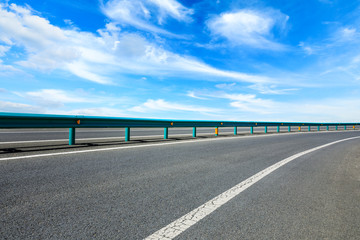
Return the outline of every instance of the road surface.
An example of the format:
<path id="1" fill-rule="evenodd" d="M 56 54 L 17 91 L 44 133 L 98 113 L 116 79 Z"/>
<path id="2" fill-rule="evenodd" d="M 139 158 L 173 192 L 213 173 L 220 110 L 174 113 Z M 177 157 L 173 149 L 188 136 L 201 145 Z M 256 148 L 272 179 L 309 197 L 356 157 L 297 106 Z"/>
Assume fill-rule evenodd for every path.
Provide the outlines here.
<path id="1" fill-rule="evenodd" d="M 158 231 L 165 228 L 176 233 L 160 236 L 176 239 L 358 239 L 360 218 L 360 131 L 331 131 L 330 132 L 288 133 L 247 136 L 204 137 L 197 139 L 186 138 L 182 140 L 153 140 L 126 144 L 122 142 L 76 147 L 55 147 L 55 142 L 51 149 L 41 148 L 44 143 L 8 144 L 0 145 L 0 239 L 142 239 L 156 237 Z M 175 230 L 168 226 L 200 207 L 204 217 L 191 219 Z M 29 139 L 38 139 L 37 133 L 28 133 Z M 227 192 L 235 187 L 243 187 L 248 184 L 245 189 Z M 10 141 L 24 140 L 19 137 Z M 13 152 L 3 150 L 13 148 Z"/>

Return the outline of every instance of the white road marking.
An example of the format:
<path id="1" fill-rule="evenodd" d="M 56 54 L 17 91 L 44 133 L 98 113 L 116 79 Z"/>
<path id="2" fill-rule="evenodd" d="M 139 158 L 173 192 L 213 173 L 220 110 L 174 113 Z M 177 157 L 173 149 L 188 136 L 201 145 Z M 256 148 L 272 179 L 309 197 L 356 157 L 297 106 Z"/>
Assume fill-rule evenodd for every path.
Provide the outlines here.
<path id="1" fill-rule="evenodd" d="M 195 143 L 196 142 L 203 142 L 216 141 L 236 139 L 250 138 L 263 137 L 280 136 L 292 134 L 297 134 L 308 133 L 310 132 L 294 132 L 290 133 L 286 133 L 257 135 L 241 136 L 241 138 L 238 136 L 229 137 L 225 138 L 200 139 L 196 139 L 180 141 L 170 142 L 165 142 L 153 144 L 146 144 L 138 145 L 124 146 L 108 148 L 94 149 L 76 151 L 64 152 L 53 153 L 45 154 L 40 154 L 24 156 L 12 157 L 0 158 L 0 161 L 5 161 L 23 159 L 41 157 L 54 156 L 63 155 L 67 155 L 81 153 L 98 152 L 102 151 L 106 151 L 126 149 L 146 147 L 163 146 L 177 144 L 183 144 L 191 142 Z M 315 133 L 317 132 L 312 132 Z"/>
<path id="2" fill-rule="evenodd" d="M 177 144 L 183 144 L 191 142 L 195 143 L 196 142 L 202 142 L 217 141 L 226 140 L 237 139 L 250 138 L 263 137 L 280 136 L 292 134 L 300 134 L 303 132 L 298 132 L 294 133 L 286 133 L 257 135 L 241 136 L 242 137 L 237 136 L 222 138 L 200 139 L 194 139 L 181 141 L 169 142 L 164 142 L 153 144 L 146 144 L 138 145 L 124 146 L 108 148 L 94 149 L 76 151 L 64 152 L 53 153 L 45 154 L 40 154 L 24 156 L 12 157 L 0 158 L 0 161 L 4 161 L 22 159 L 40 157 L 54 156 L 61 155 L 67 155 L 81 153 L 95 152 L 106 151 L 116 150 L 127 149 L 135 148 L 148 147 L 161 146 Z M 184 134 L 187 135 L 189 134 Z"/>
<path id="3" fill-rule="evenodd" d="M 183 216 L 161 229 L 144 239 L 147 240 L 152 240 L 156 239 L 161 240 L 168 240 L 174 238 L 204 218 L 223 205 L 260 180 L 282 166 L 304 155 L 318 150 L 338 143 L 346 141 L 360 138 L 360 136 L 357 136 L 336 141 L 313 148 L 296 154 L 280 161 L 276 163 L 254 175 L 245 180 L 219 195 L 202 205 Z"/>
<path id="4" fill-rule="evenodd" d="M 254 135 L 249 136 L 245 136 L 241 138 L 238 136 L 223 138 L 201 139 L 195 139 L 182 141 L 168 142 L 164 142 L 152 144 L 144 144 L 138 145 L 124 146 L 108 148 L 94 149 L 75 151 L 65 152 L 61 152 L 45 154 L 40 154 L 23 156 L 13 157 L 0 158 L 0 161 L 5 161 L 23 159 L 40 157 L 55 156 L 62 155 L 66 155 L 82 153 L 96 152 L 107 151 L 136 148 L 147 147 L 163 146 L 177 144 L 183 144 L 191 142 L 195 143 L 196 142 L 201 142 L 218 141 L 225 140 L 238 139 L 249 138 L 262 137 L 266 137 L 275 136 L 270 134 L 268 135 L 262 135 L 258 136 Z M 285 133 L 284 135 L 285 135 L 289 133 Z"/>

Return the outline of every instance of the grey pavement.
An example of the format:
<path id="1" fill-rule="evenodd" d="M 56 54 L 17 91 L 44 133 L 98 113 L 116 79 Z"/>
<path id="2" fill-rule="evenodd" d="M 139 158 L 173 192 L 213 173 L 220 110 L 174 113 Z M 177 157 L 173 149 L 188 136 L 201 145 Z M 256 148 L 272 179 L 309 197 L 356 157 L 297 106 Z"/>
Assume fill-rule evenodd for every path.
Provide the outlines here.
<path id="1" fill-rule="evenodd" d="M 360 135 L 358 131 L 292 134 L 280 134 L 258 135 L 254 137 L 218 138 L 207 138 L 189 141 L 173 141 L 171 145 L 160 145 L 57 156 L 51 156 L 14 160 L 0 161 L 0 239 L 143 239 L 163 227 L 254 174 L 279 161 L 302 151 L 337 140 Z M 360 210 L 358 205 L 360 176 L 359 151 L 360 140 L 351 140 L 312 153 L 299 158 L 277 170 L 254 185 L 176 238 L 180 239 L 354 239 L 359 236 Z M 52 152 L 70 151 L 66 148 Z M 6 157 L 18 155 L 7 153 Z"/>

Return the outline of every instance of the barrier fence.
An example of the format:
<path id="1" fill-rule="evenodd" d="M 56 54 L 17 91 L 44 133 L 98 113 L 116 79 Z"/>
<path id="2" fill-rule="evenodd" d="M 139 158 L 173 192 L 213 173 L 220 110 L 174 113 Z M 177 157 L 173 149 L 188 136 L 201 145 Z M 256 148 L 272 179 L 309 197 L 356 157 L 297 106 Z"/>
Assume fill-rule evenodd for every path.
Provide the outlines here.
<path id="1" fill-rule="evenodd" d="M 32 114 L 12 113 L 0 113 L 0 128 L 69 128 L 69 145 L 75 145 L 76 128 L 125 128 L 125 141 L 130 141 L 131 137 L 131 128 L 164 128 L 164 139 L 168 139 L 169 132 L 169 128 L 185 127 L 189 127 L 193 128 L 193 137 L 196 138 L 197 128 L 206 127 L 215 127 L 215 136 L 219 136 L 219 128 L 232 127 L 234 128 L 234 135 L 237 135 L 237 127 L 250 127 L 250 133 L 253 134 L 255 127 L 265 127 L 264 133 L 268 133 L 268 127 L 277 127 L 277 132 L 280 132 L 280 127 L 288 127 L 288 131 L 290 132 L 292 127 L 298 127 L 299 132 L 302 127 L 308 127 L 308 131 L 311 131 L 311 127 L 315 127 L 319 132 L 321 126 L 325 127 L 328 132 L 330 126 L 335 126 L 335 130 L 338 130 L 341 126 L 345 131 L 349 127 L 355 129 L 360 123 L 321 123 L 299 122 L 274 122 L 240 121 L 210 121 L 188 120 L 174 120 L 152 119 L 129 118 L 109 117 L 80 116 L 62 115 Z"/>

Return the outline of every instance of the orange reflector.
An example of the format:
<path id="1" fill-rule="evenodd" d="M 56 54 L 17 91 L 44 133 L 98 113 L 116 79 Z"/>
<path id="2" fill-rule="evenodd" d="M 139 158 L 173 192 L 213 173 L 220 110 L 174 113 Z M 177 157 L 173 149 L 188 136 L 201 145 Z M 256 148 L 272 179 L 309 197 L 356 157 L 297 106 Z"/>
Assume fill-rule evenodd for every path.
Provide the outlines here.
<path id="1" fill-rule="evenodd" d="M 170 124 L 172 127 L 174 123 L 172 122 Z"/>
<path id="2" fill-rule="evenodd" d="M 223 123 L 220 124 L 223 125 Z"/>
<path id="3" fill-rule="evenodd" d="M 79 126 L 80 124 L 80 120 L 77 120 L 76 122 Z"/>

